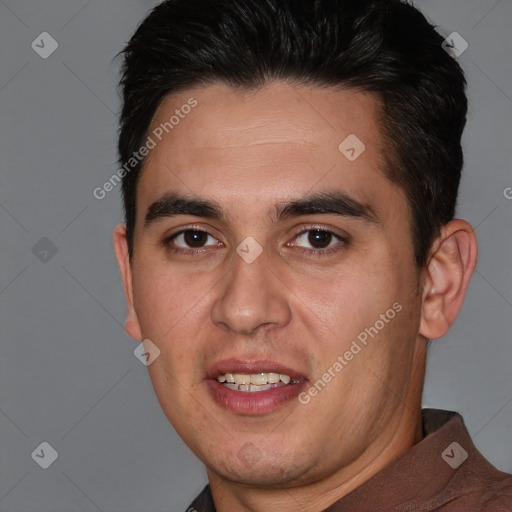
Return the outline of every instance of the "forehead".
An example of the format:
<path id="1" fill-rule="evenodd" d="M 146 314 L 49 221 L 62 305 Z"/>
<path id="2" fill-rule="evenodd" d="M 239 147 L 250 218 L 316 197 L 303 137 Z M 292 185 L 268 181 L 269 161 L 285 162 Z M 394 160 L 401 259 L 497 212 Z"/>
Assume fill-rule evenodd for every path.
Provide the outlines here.
<path id="1" fill-rule="evenodd" d="M 289 144 L 294 143 L 320 145 L 326 148 L 328 144 L 355 130 L 364 135 L 368 143 L 373 144 L 380 136 L 377 120 L 380 103 L 378 97 L 372 93 L 346 89 L 295 85 L 280 81 L 276 81 L 257 89 L 245 90 L 235 90 L 228 85 L 217 83 L 191 89 L 165 98 L 153 116 L 150 132 L 169 121 L 169 115 L 185 106 L 193 97 L 198 103 L 191 113 L 168 133 L 178 145 L 194 131 L 193 138 L 188 141 L 200 150 L 257 146 L 263 144 Z"/>
<path id="2" fill-rule="evenodd" d="M 160 196 L 169 191 L 177 191 L 205 198 L 212 198 L 228 207 L 232 201 L 262 204 L 336 187 L 366 203 L 377 194 L 386 200 L 386 194 L 397 193 L 394 186 L 383 176 L 384 158 L 382 139 L 378 123 L 379 101 L 375 95 L 353 90 L 291 85 L 283 82 L 274 82 L 256 90 L 240 91 L 223 84 L 213 84 L 187 90 L 167 97 L 156 111 L 148 133 L 157 143 L 148 156 L 140 179 L 138 207 L 140 215 Z M 183 107 L 195 103 L 194 109 Z M 161 134 L 161 141 L 155 134 Z"/>

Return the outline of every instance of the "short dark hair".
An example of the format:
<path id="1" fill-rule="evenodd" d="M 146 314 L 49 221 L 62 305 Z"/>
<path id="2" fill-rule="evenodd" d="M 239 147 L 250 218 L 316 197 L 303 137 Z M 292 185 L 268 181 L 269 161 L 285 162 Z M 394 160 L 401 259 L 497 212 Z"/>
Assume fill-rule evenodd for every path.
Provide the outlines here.
<path id="1" fill-rule="evenodd" d="M 460 66 L 442 47 L 443 38 L 415 7 L 399 0 L 168 0 L 157 6 L 141 24 L 125 48 L 121 83 L 123 99 L 119 145 L 120 161 L 125 164 L 143 144 L 156 109 L 167 95 L 201 84 L 220 82 L 237 89 L 258 88 L 275 80 L 283 79 L 291 83 L 327 87 L 337 86 L 375 93 L 380 100 L 380 127 L 387 151 L 383 151 L 386 177 L 405 191 L 412 212 L 411 227 L 416 263 L 420 267 L 426 264 L 431 246 L 441 227 L 454 217 L 463 159 L 461 140 L 467 113 L 466 82 Z M 122 189 L 130 256 L 133 257 L 133 237 L 136 215 L 136 187 L 144 160 L 123 177 Z"/>

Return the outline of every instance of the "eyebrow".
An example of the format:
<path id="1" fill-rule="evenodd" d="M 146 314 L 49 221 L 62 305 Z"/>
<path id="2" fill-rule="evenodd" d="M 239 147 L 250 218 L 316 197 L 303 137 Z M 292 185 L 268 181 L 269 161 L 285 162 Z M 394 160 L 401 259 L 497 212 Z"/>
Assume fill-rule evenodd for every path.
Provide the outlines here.
<path id="1" fill-rule="evenodd" d="M 293 217 L 304 215 L 323 214 L 331 214 L 358 219 L 370 223 L 379 224 L 379 219 L 370 206 L 359 201 L 342 191 L 330 191 L 311 194 L 295 200 L 282 202 L 276 205 L 270 218 L 280 221 Z"/>
<path id="2" fill-rule="evenodd" d="M 359 201 L 342 191 L 325 192 L 310 194 L 300 198 L 288 201 L 283 201 L 275 205 L 269 212 L 269 221 L 278 222 L 303 215 L 324 214 L 332 214 L 357 219 L 374 224 L 379 224 L 379 219 L 370 206 Z M 219 203 L 213 200 L 197 199 L 176 193 L 168 193 L 150 205 L 145 216 L 144 228 L 160 219 L 182 215 L 187 215 L 211 219 L 226 222 L 228 217 Z"/>

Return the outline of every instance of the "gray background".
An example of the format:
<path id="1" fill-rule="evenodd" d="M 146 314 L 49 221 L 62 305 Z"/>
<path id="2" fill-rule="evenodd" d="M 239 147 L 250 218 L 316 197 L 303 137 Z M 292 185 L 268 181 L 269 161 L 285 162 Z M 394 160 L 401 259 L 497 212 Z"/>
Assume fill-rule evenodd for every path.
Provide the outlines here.
<path id="1" fill-rule="evenodd" d="M 113 227 L 122 220 L 118 189 L 99 201 L 91 193 L 118 169 L 115 149 L 119 100 L 116 87 L 119 61 L 113 60 L 145 14 L 157 2 L 137 0 L 0 0 L 0 80 L 1 154 L 0 215 L 2 239 L 0 285 L 0 508 L 1 512 L 116 511 L 183 511 L 206 481 L 205 472 L 168 424 L 155 398 L 146 368 L 132 355 L 136 345 L 123 331 L 125 304 L 111 241 Z M 510 146 L 512 127 L 512 80 L 510 26 L 512 19 L 512 0 L 437 0 L 415 2 L 446 36 L 456 30 L 469 42 L 469 48 L 459 58 L 469 81 L 470 117 L 464 140 L 466 160 L 458 214 L 475 225 L 480 244 L 480 260 L 462 311 L 450 334 L 430 347 L 424 405 L 461 411 L 477 447 L 499 468 L 512 473 L 512 405 L 510 323 L 512 301 L 510 268 L 512 203 L 503 192 L 512 185 Z M 55 448 L 60 456 L 48 469 L 41 469 L 30 455 L 43 440 Z M 41 32 L 48 31 L 60 45 L 48 59 L 42 59 L 30 46 Z M 53 256 L 47 240 L 51 240 L 57 250 Z"/>

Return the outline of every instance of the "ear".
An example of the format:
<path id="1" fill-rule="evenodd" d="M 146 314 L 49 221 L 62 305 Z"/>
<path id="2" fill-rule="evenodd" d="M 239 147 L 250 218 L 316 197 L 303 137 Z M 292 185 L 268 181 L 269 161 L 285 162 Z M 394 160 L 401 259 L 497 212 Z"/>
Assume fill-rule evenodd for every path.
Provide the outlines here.
<path id="1" fill-rule="evenodd" d="M 129 256 L 128 244 L 125 225 L 120 224 L 115 228 L 113 238 L 114 248 L 121 275 L 127 303 L 128 312 L 125 324 L 125 329 L 129 336 L 139 341 L 142 340 L 141 330 L 138 318 L 134 308 L 132 270 L 132 263 Z"/>
<path id="2" fill-rule="evenodd" d="M 455 320 L 462 306 L 471 277 L 476 266 L 478 249 L 475 232 L 470 224 L 463 220 L 453 220 L 442 227 L 440 235 L 433 244 L 430 259 L 425 269 L 422 303 L 422 309 L 419 333 L 428 339 L 436 339 L 445 335 Z"/>

